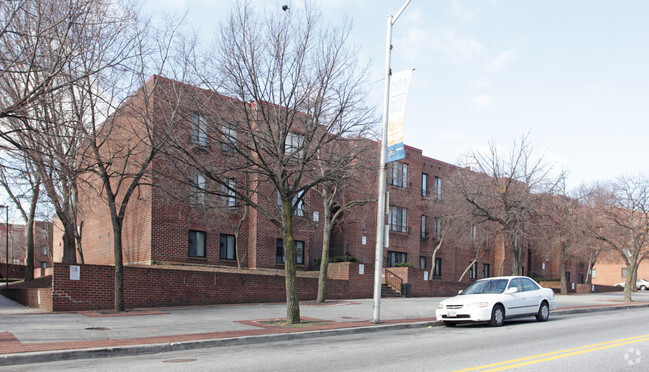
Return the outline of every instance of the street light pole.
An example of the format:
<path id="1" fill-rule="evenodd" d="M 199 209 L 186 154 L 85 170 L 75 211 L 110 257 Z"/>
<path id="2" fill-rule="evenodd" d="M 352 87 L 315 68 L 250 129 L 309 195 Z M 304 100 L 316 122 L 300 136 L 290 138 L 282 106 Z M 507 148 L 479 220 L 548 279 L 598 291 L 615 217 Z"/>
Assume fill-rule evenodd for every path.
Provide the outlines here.
<path id="1" fill-rule="evenodd" d="M 6 289 L 8 289 L 8 279 L 9 267 L 8 258 L 9 234 L 8 213 L 9 208 L 8 205 L 0 205 L 0 208 L 5 208 L 6 210 L 6 218 L 5 225 L 6 229 L 5 234 L 6 240 L 5 238 L 6 248 L 6 257 L 5 261 L 6 265 L 5 279 L 6 283 Z"/>
<path id="2" fill-rule="evenodd" d="M 384 91 L 382 130 L 379 171 L 378 186 L 377 220 L 376 237 L 375 264 L 373 317 L 371 322 L 380 323 L 380 307 L 382 276 L 383 254 L 385 235 L 386 194 L 386 171 L 385 166 L 387 156 L 389 97 L 391 69 L 392 27 L 411 0 L 407 0 L 399 10 L 394 17 L 392 15 L 388 16 L 387 21 L 386 59 L 385 68 Z"/>

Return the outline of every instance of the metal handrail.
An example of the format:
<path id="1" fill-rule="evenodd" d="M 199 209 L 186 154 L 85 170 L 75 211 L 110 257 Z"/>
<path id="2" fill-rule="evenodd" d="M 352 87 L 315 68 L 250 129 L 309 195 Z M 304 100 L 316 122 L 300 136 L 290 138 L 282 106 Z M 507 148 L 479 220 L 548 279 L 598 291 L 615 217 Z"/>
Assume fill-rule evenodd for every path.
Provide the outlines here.
<path id="1" fill-rule="evenodd" d="M 401 294 L 402 290 L 402 287 L 403 279 L 394 273 L 387 269 L 385 269 L 385 276 L 386 284 L 393 288 Z"/>

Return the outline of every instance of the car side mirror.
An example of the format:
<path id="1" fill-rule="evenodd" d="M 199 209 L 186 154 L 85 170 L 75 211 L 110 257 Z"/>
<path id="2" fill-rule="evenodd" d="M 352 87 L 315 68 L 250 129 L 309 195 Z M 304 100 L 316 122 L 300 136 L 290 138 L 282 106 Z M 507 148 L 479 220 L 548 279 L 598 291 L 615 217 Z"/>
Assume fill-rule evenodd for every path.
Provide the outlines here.
<path id="1" fill-rule="evenodd" d="M 509 289 L 508 287 L 507 293 L 509 294 L 513 294 L 517 292 L 518 292 L 518 288 L 516 287 L 510 287 Z"/>

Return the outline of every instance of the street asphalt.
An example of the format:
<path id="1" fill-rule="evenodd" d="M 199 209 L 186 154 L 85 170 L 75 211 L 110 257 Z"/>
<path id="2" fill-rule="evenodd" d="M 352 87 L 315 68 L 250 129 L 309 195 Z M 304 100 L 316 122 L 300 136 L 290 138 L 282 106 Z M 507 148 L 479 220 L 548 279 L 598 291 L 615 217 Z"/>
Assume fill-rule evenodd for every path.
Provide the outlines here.
<path id="1" fill-rule="evenodd" d="M 301 302 L 300 308 L 302 324 L 290 326 L 281 323 L 286 314 L 285 304 L 243 304 L 133 309 L 123 313 L 115 313 L 108 311 L 48 312 L 27 308 L 0 295 L 0 366 L 58 361 L 64 360 L 155 353 L 190 349 L 291 340 L 336 335 L 441 325 L 434 318 L 435 307 L 444 298 L 385 298 L 380 301 L 380 324 L 372 323 L 373 299 L 334 300 L 321 305 L 310 301 Z M 633 303 L 623 302 L 623 292 L 556 296 L 557 308 L 551 315 L 556 315 L 644 307 L 649 307 L 649 291 L 633 293 Z"/>

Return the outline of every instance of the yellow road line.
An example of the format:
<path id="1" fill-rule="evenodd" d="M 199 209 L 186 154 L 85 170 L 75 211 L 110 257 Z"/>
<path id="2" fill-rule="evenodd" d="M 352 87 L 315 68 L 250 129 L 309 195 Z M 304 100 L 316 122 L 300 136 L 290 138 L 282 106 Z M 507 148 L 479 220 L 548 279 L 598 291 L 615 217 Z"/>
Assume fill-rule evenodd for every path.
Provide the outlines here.
<path id="1" fill-rule="evenodd" d="M 603 349 L 649 340 L 649 334 L 599 343 L 542 354 L 496 363 L 454 371 L 457 372 L 461 372 L 481 370 L 486 371 L 498 371 L 536 363 L 546 361 Z M 498 366 L 504 366 L 504 367 L 493 369 L 485 369 Z M 511 365 L 513 363 L 517 363 L 519 364 Z"/>

